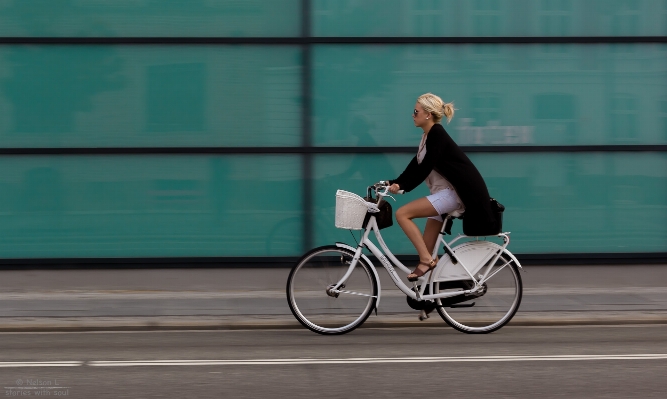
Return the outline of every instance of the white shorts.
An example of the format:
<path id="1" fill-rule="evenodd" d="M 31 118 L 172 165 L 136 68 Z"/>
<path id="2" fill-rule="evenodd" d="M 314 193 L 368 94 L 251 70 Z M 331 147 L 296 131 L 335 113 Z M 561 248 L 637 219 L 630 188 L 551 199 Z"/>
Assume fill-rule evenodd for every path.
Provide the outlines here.
<path id="1" fill-rule="evenodd" d="M 438 213 L 438 216 L 433 216 L 428 218 L 433 220 L 444 221 L 440 215 L 458 210 L 463 214 L 464 207 L 456 192 L 451 189 L 447 188 L 426 197 Z"/>

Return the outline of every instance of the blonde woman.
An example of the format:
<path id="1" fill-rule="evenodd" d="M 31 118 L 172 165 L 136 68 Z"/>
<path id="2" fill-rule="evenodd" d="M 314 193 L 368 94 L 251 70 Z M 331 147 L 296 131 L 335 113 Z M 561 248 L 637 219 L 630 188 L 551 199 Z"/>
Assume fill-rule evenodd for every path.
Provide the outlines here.
<path id="1" fill-rule="evenodd" d="M 490 198 L 485 182 L 475 166 L 446 132 L 440 122 L 444 116 L 449 124 L 454 114 L 454 103 L 444 103 L 440 97 L 427 92 L 418 98 L 413 113 L 414 125 L 422 129 L 423 133 L 417 154 L 398 178 L 389 181 L 391 192 L 395 193 L 401 190 L 409 192 L 425 181 L 432 195 L 413 201 L 399 208 L 395 215 L 398 223 L 418 252 L 420 261 L 416 268 L 408 277 L 408 281 L 415 281 L 435 267 L 436 261 L 431 256 L 443 222 L 441 215 L 458 211 L 464 214 L 465 223 L 492 230 L 499 223 L 491 209 Z M 412 219 L 428 217 L 423 235 Z"/>

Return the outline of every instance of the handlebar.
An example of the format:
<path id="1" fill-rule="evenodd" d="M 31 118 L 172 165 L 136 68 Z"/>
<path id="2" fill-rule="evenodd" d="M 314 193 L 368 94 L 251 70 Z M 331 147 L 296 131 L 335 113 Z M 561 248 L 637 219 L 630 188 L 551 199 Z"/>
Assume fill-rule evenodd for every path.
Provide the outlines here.
<path id="1" fill-rule="evenodd" d="M 388 197 L 393 198 L 389 193 L 389 186 L 390 188 L 389 182 L 385 181 L 380 181 L 368 187 L 367 192 L 368 197 L 371 197 L 371 189 L 376 193 L 376 198 L 380 199 L 381 198 Z M 404 190 L 400 190 L 395 194 L 404 194 Z"/>
<path id="2" fill-rule="evenodd" d="M 380 181 L 373 186 L 376 186 L 378 188 L 385 188 L 385 190 L 384 195 L 387 192 L 390 185 L 388 181 Z M 404 194 L 404 190 L 400 190 L 395 194 Z"/>

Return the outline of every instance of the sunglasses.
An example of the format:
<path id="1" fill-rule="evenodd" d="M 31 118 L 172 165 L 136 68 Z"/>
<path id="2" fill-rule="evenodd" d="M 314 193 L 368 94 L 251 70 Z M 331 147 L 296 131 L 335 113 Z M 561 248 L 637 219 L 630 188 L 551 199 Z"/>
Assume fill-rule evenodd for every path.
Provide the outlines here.
<path id="1" fill-rule="evenodd" d="M 417 109 L 414 109 L 413 112 L 413 116 L 417 116 L 419 112 Z"/>

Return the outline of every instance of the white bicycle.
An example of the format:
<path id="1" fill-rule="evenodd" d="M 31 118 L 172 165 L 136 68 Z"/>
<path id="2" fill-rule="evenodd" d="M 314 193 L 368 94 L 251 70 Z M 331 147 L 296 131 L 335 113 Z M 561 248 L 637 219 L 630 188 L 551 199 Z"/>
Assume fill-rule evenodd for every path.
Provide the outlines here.
<path id="1" fill-rule="evenodd" d="M 286 287 L 288 303 L 293 314 L 302 325 L 316 333 L 325 334 L 344 334 L 361 325 L 380 304 L 381 292 L 380 280 L 374 265 L 362 251 L 366 247 L 388 272 L 396 286 L 406 295 L 409 305 L 416 309 L 435 308 L 447 324 L 461 332 L 470 333 L 489 333 L 497 330 L 509 322 L 518 310 L 522 297 L 522 280 L 519 272 L 522 268 L 516 257 L 507 250 L 510 233 L 501 233 L 494 236 L 474 237 L 459 235 L 448 243 L 444 238 L 457 214 L 443 215 L 445 220 L 433 252 L 434 260 L 441 245 L 444 250 L 435 268 L 408 287 L 397 273 L 396 267 L 406 274 L 412 273 L 392 253 L 384 242 L 376 220 L 376 215 L 385 198 L 389 196 L 387 182 L 380 182 L 368 188 L 368 198 L 377 202 L 371 202 L 353 193 L 338 190 L 336 194 L 336 227 L 354 230 L 365 230 L 356 248 L 343 243 L 316 248 L 303 255 L 290 272 Z M 382 251 L 368 238 L 372 230 Z M 495 237 L 502 240 L 502 245 L 488 240 Z"/>

